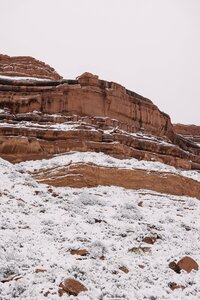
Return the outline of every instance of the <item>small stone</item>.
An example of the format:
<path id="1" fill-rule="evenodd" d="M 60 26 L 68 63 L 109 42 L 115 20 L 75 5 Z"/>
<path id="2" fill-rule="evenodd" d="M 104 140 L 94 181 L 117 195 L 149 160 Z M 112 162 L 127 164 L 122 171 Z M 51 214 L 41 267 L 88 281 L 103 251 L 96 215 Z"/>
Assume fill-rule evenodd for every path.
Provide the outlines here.
<path id="1" fill-rule="evenodd" d="M 50 291 L 45 292 L 43 295 L 45 296 L 43 297 L 48 297 L 48 296 L 50 293 Z"/>
<path id="2" fill-rule="evenodd" d="M 58 197 L 59 195 L 57 193 L 53 192 L 52 195 L 54 197 Z"/>
<path id="3" fill-rule="evenodd" d="M 101 222 L 106 223 L 108 223 L 104 220 L 94 218 L 95 223 L 103 223 Z"/>
<path id="4" fill-rule="evenodd" d="M 119 270 L 123 271 L 125 273 L 129 273 L 129 269 L 127 267 L 123 266 L 122 266 L 118 268 L 120 269 Z"/>
<path id="5" fill-rule="evenodd" d="M 143 201 L 140 201 L 138 204 L 139 207 L 143 207 L 144 205 L 143 206 Z"/>
<path id="6" fill-rule="evenodd" d="M 174 261 L 173 261 L 169 263 L 169 268 L 170 268 L 177 273 L 180 274 L 181 270 L 177 263 Z"/>
<path id="7" fill-rule="evenodd" d="M 186 225 L 185 227 L 184 227 L 186 231 L 190 231 L 192 229 L 190 227 Z"/>
<path id="8" fill-rule="evenodd" d="M 69 252 L 73 255 L 86 256 L 89 254 L 87 250 L 85 249 L 77 249 L 75 250 L 76 249 L 72 250 Z"/>
<path id="9" fill-rule="evenodd" d="M 148 236 L 144 238 L 143 241 L 144 242 L 149 244 L 153 244 L 152 245 L 156 242 L 156 238 L 154 237 L 150 237 Z"/>
<path id="10" fill-rule="evenodd" d="M 190 257 L 188 256 L 186 256 L 180 260 L 177 265 L 178 265 L 179 268 L 184 270 L 188 273 L 190 273 L 193 269 L 197 271 L 199 268 L 199 267 L 196 261 Z"/>
<path id="11" fill-rule="evenodd" d="M 80 293 L 88 290 L 83 284 L 76 280 L 72 278 L 68 278 L 70 279 L 66 279 L 62 282 L 61 282 L 59 286 L 60 288 L 58 292 L 59 294 L 59 296 L 61 296 L 65 293 L 68 293 L 66 294 L 76 296 Z"/>
<path id="12" fill-rule="evenodd" d="M 36 268 L 35 273 L 43 273 L 47 271 L 46 269 L 40 268 Z"/>
<path id="13" fill-rule="evenodd" d="M 182 285 L 178 285 L 178 284 L 174 282 L 170 282 L 168 285 L 173 292 L 175 289 L 180 289 L 180 287 L 183 291 L 186 287 Z"/>
<path id="14" fill-rule="evenodd" d="M 105 256 L 100 256 L 99 259 L 101 260 L 105 260 Z"/>
<path id="15" fill-rule="evenodd" d="M 139 264 L 141 265 L 138 265 L 139 268 L 144 269 L 145 267 L 146 266 Z"/>

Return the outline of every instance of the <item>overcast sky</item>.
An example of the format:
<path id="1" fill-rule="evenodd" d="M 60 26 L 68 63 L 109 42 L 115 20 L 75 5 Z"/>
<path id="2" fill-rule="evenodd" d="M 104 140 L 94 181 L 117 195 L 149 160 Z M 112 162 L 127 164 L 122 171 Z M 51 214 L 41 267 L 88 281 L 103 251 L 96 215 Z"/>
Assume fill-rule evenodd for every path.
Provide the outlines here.
<path id="1" fill-rule="evenodd" d="M 46 62 L 55 68 L 64 78 L 74 78 L 86 71 L 99 75 L 103 79 L 117 82 L 138 93 L 149 98 L 163 111 L 169 114 L 175 123 L 195 124 L 200 125 L 200 0 L 0 0 L 0 53 L 11 55 L 29 55 Z"/>

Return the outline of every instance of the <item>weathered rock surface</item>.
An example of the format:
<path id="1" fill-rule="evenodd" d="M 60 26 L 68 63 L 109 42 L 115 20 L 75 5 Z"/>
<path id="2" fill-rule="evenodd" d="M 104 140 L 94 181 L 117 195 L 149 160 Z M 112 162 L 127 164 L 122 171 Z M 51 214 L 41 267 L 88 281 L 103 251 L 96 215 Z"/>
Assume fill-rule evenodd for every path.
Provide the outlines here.
<path id="1" fill-rule="evenodd" d="M 70 279 L 66 279 L 60 284 L 59 295 L 61 296 L 66 293 L 69 295 L 78 296 L 79 293 L 83 292 L 88 290 L 82 283 L 72 278 L 68 278 Z"/>
<path id="2" fill-rule="evenodd" d="M 189 273 L 193 270 L 194 270 L 198 271 L 199 267 L 196 261 L 192 258 L 188 256 L 186 256 L 180 260 L 177 265 L 178 265 L 179 268 L 186 271 L 188 273 Z"/>
<path id="3" fill-rule="evenodd" d="M 188 125 L 178 124 L 174 124 L 174 129 L 176 133 L 186 136 L 200 136 L 200 126 L 194 125 Z"/>
<path id="4" fill-rule="evenodd" d="M 36 82 L 32 83 L 28 82 L 9 82 L 4 80 L 0 80 L 0 108 L 8 108 L 11 113 L 27 113 L 36 110 L 43 113 L 54 114 L 60 113 L 65 115 L 94 116 L 108 117 L 115 120 L 116 126 L 121 123 L 125 130 L 133 132 L 140 130 L 160 136 L 165 135 L 173 139 L 173 128 L 169 116 L 163 113 L 149 100 L 133 92 L 127 90 L 122 86 L 116 83 L 99 80 L 98 77 L 88 73 L 85 73 L 76 80 L 64 80 L 49 82 Z"/>
<path id="5" fill-rule="evenodd" d="M 81 117 L 76 115 L 70 116 L 41 114 L 36 112 L 24 114 L 11 114 L 7 112 L 0 112 L 0 152 L 2 157 L 12 162 L 19 162 L 25 160 L 40 159 L 50 157 L 55 154 L 62 153 L 69 151 L 90 151 L 103 152 L 121 158 L 127 158 L 134 157 L 139 159 L 159 161 L 167 164 L 186 169 L 200 169 L 200 157 L 192 152 L 186 151 L 175 145 L 167 137 L 158 137 L 150 135 L 146 135 L 141 133 L 131 133 L 115 127 L 116 120 L 108 118 L 92 117 Z M 120 127 L 119 121 L 117 126 Z M 198 148 L 195 149 L 197 154 Z"/>
<path id="6" fill-rule="evenodd" d="M 175 132 L 176 133 L 183 136 L 184 137 L 200 145 L 200 126 L 194 125 L 188 125 L 178 124 L 174 124 L 174 128 Z"/>
<path id="7" fill-rule="evenodd" d="M 55 80 L 58 80 L 62 78 L 53 68 L 46 64 L 40 61 L 28 56 L 19 56 L 11 57 L 7 55 L 4 55 L 0 54 L 0 75 L 11 76 L 18 76 L 23 77 L 23 76 L 39 78 Z"/>
<path id="8" fill-rule="evenodd" d="M 86 72 L 75 80 L 64 80 L 50 67 L 29 57 L 19 57 L 11 58 L 1 54 L 0 59 L 0 74 L 9 71 L 6 75 L 13 75 L 10 69 L 4 66 L 11 64 L 18 75 L 26 74 L 28 76 L 53 79 L 49 81 L 41 80 L 17 80 L 0 78 L 0 155 L 12 162 L 18 162 L 23 160 L 40 159 L 69 151 L 92 151 L 103 152 L 121 158 L 133 157 L 146 160 L 154 160 L 185 169 L 200 169 L 200 147 L 196 142 L 174 132 L 169 116 L 159 110 L 150 100 L 135 93 L 116 83 L 101 80 L 96 76 Z M 25 71 L 21 73 L 17 66 L 23 65 Z"/>
<path id="9" fill-rule="evenodd" d="M 118 186 L 130 189 L 147 189 L 162 193 L 174 195 L 195 197 L 200 200 L 200 186 L 199 182 L 189 178 L 174 174 L 169 173 L 141 170 L 123 169 L 103 167 L 97 165 L 91 164 L 78 163 L 61 167 L 48 169 L 37 171 L 32 173 L 33 177 L 40 183 L 44 183 L 58 187 L 67 186 L 79 188 L 86 187 L 95 187 L 100 185 L 105 186 Z"/>

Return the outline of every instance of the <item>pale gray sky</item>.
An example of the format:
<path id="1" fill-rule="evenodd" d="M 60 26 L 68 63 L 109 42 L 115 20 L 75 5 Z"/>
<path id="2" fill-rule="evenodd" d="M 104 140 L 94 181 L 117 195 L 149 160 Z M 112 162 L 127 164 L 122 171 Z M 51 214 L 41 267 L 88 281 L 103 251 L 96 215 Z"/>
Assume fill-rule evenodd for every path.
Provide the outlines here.
<path id="1" fill-rule="evenodd" d="M 200 0 L 0 0 L 0 53 L 11 55 L 29 55 L 46 62 L 54 67 L 64 78 L 74 78 L 86 71 L 97 74 L 103 79 L 117 82 L 136 92 L 151 99 L 162 110 L 170 115 L 173 122 L 190 123 L 200 125 Z"/>

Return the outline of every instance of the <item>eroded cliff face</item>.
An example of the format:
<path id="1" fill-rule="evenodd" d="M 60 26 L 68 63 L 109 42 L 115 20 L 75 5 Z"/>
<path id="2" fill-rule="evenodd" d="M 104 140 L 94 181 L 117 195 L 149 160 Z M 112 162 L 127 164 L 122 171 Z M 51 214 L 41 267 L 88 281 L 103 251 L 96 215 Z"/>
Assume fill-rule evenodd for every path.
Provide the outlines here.
<path id="1" fill-rule="evenodd" d="M 56 114 L 71 115 L 75 114 L 81 116 L 95 116 L 108 117 L 112 119 L 116 119 L 116 125 L 125 130 L 131 132 L 141 131 L 159 136 L 166 136 L 173 139 L 173 128 L 169 116 L 163 113 L 149 100 L 133 92 L 127 90 L 122 86 L 115 83 L 99 80 L 98 77 L 88 73 L 85 73 L 76 80 L 64 80 L 49 82 L 23 82 L 9 81 L 0 79 L 0 109 L 9 109 L 11 113 L 26 113 L 34 111 L 38 111 L 49 114 Z"/>
<path id="2" fill-rule="evenodd" d="M 2 157 L 13 162 L 18 162 L 24 160 L 39 159 L 70 151 L 89 151 L 102 152 L 122 158 L 129 157 L 134 157 L 138 159 L 155 160 L 186 169 L 200 169 L 200 148 L 195 142 L 175 133 L 169 116 L 162 112 L 150 100 L 135 93 L 116 83 L 101 80 L 96 76 L 89 73 L 85 73 L 75 80 L 68 80 L 62 79 L 45 81 L 25 78 L 17 80 L 12 77 L 0 77 L 0 152 Z"/>
<path id="3" fill-rule="evenodd" d="M 198 144 L 200 144 L 200 126 L 194 125 L 188 125 L 178 124 L 174 124 L 173 126 L 176 133 L 185 137 Z"/>
<path id="4" fill-rule="evenodd" d="M 25 76 L 39 78 L 55 80 L 58 80 L 62 78 L 53 68 L 46 64 L 40 61 L 28 56 L 19 56 L 11 57 L 7 55 L 4 55 L 0 54 L 0 75 L 11 76 Z"/>

